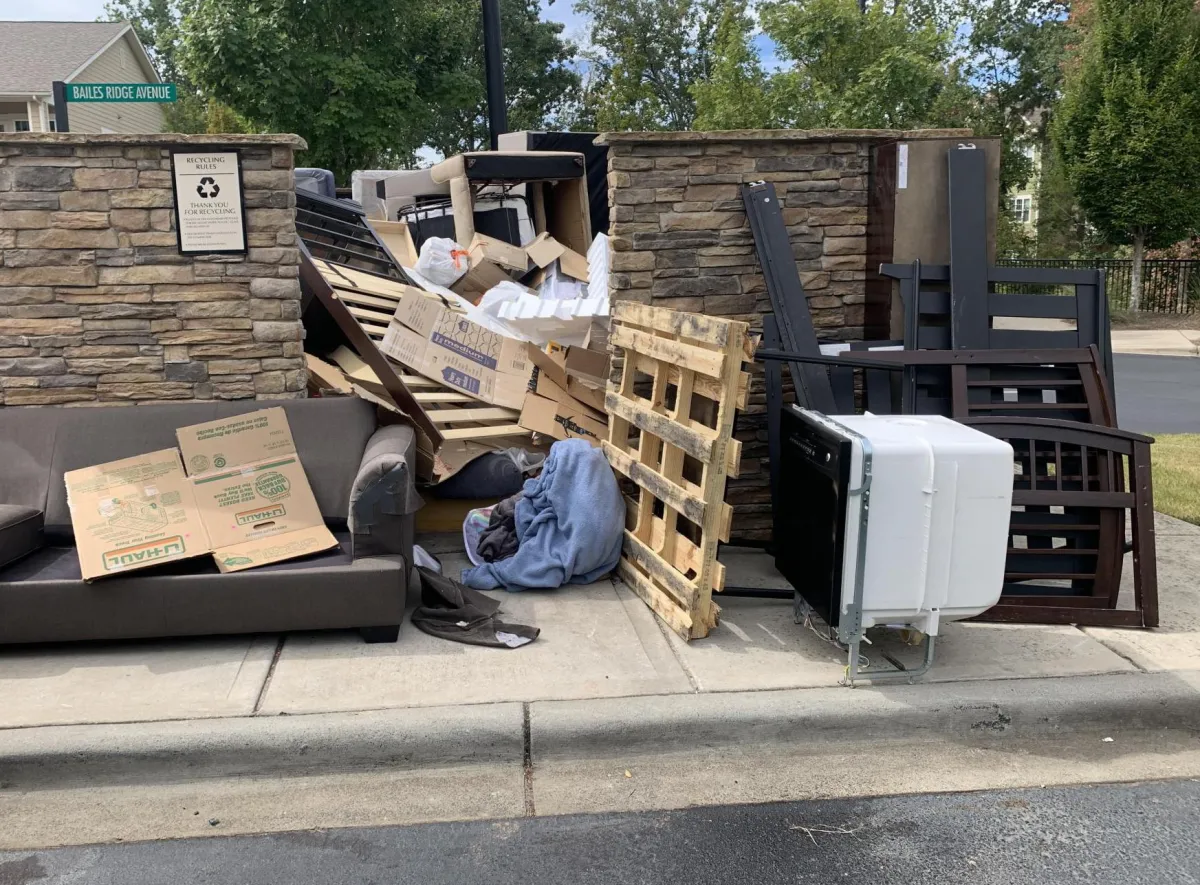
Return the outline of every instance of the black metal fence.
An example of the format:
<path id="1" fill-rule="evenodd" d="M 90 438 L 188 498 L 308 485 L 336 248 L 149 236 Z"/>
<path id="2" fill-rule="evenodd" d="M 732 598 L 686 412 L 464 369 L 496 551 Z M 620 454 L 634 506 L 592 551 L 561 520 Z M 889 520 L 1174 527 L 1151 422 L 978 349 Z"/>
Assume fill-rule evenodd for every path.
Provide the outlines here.
<path id="1" fill-rule="evenodd" d="M 1188 314 L 1200 312 L 1200 260 L 1148 260 L 1143 262 L 1143 284 L 1140 310 L 1150 312 Z M 1121 311 L 1128 309 L 1131 291 L 1132 261 L 1119 259 L 1046 260 L 1038 259 L 1001 259 L 996 265 L 1010 267 L 1062 268 L 1099 268 L 1105 272 L 1106 288 L 1111 309 Z"/>

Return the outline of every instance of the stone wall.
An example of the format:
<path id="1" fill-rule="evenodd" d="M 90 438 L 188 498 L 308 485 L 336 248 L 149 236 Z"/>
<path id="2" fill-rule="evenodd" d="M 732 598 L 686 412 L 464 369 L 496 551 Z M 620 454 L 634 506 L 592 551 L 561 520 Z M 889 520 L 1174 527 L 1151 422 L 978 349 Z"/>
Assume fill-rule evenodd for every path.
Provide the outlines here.
<path id="1" fill-rule="evenodd" d="M 306 381 L 300 317 L 299 260 L 294 219 L 293 152 L 306 146 L 297 136 L 84 135 L 68 134 L 0 135 L 0 406 L 143 403 L 196 399 L 302 399 Z M 180 255 L 176 240 L 169 148 L 190 145 L 241 151 L 249 251 L 246 255 Z"/>
<path id="2" fill-rule="evenodd" d="M 764 180 L 774 183 L 818 337 L 843 340 L 862 339 L 867 280 L 868 211 L 872 147 L 892 140 L 970 135 L 962 130 L 909 132 L 866 130 L 751 130 L 726 132 L 605 133 L 597 141 L 609 145 L 609 195 L 613 249 L 612 297 L 749 321 L 754 332 L 762 332 L 762 317 L 772 310 L 740 195 L 740 184 Z M 767 442 L 761 367 L 755 367 L 748 411 L 739 415 L 735 436 L 744 442 L 741 476 L 728 482 L 726 500 L 735 506 L 734 538 L 766 541 L 770 536 L 771 505 L 767 469 Z"/>

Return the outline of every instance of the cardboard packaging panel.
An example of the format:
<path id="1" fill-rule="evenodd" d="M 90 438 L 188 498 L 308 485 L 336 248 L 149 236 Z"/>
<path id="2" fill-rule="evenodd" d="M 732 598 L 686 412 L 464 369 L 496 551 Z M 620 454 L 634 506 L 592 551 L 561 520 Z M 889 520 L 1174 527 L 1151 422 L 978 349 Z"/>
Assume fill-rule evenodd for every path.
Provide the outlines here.
<path id="1" fill-rule="evenodd" d="M 177 429 L 177 435 L 190 478 L 196 506 L 220 571 L 235 571 L 335 547 L 338 542 L 327 529 L 297 453 L 284 410 L 277 407 Z"/>
<path id="2" fill-rule="evenodd" d="M 545 269 L 558 260 L 559 270 L 564 274 L 584 283 L 589 281 L 589 267 L 587 257 L 562 244 L 547 233 L 541 233 L 527 245 L 525 250 L 528 257 L 538 268 Z"/>
<path id="3" fill-rule="evenodd" d="M 519 409 L 523 402 L 532 367 L 526 343 L 494 333 L 424 296 L 406 297 L 400 301 L 380 348 L 387 356 L 419 373 L 491 404 Z"/>
<path id="4" fill-rule="evenodd" d="M 281 455 L 295 454 L 295 447 L 284 410 L 277 407 L 243 414 L 177 429 L 176 433 L 188 475 L 192 477 L 215 470 L 222 470 Z"/>
<path id="5" fill-rule="evenodd" d="M 487 235 L 476 233 L 468 248 L 473 266 L 478 261 L 486 260 L 520 274 L 525 273 L 528 268 L 529 259 L 525 250 L 520 247 Z"/>
<path id="6" fill-rule="evenodd" d="M 472 254 L 468 271 L 453 284 L 451 291 L 461 296 L 473 304 L 477 304 L 490 289 L 503 282 L 511 282 L 512 278 L 498 265 L 486 259 L 477 259 L 476 255 Z"/>
<path id="7" fill-rule="evenodd" d="M 213 548 L 217 550 L 267 535 L 274 535 L 307 528 L 322 523 L 320 512 L 298 457 L 292 456 L 236 466 L 230 470 L 214 472 L 192 478 L 196 502 Z"/>
<path id="8" fill-rule="evenodd" d="M 567 393 L 575 399 L 591 407 L 602 415 L 606 415 L 605 396 L 605 389 L 589 386 L 576 378 L 572 377 L 567 380 Z"/>
<path id="9" fill-rule="evenodd" d="M 519 421 L 521 427 L 561 440 L 582 438 L 594 446 L 599 446 L 601 441 L 608 438 L 608 426 L 588 416 L 588 409 L 579 404 L 571 406 L 531 393 L 526 399 Z"/>
<path id="10" fill-rule="evenodd" d="M 580 347 L 569 347 L 566 352 L 564 367 L 567 375 L 575 375 L 597 381 L 603 384 L 607 382 L 610 371 L 610 358 L 608 353 L 591 350 Z"/>
<path id="11" fill-rule="evenodd" d="M 70 512 L 83 579 L 88 580 L 208 553 L 211 548 L 177 449 L 172 448 L 64 473 Z"/>
<path id="12" fill-rule="evenodd" d="M 607 423 L 607 417 L 602 408 L 598 410 L 581 400 L 572 396 L 567 389 L 555 382 L 548 374 L 536 369 L 530 382 L 529 390 L 538 396 L 553 400 L 572 410 L 577 411 L 588 416 L 601 423 Z"/>

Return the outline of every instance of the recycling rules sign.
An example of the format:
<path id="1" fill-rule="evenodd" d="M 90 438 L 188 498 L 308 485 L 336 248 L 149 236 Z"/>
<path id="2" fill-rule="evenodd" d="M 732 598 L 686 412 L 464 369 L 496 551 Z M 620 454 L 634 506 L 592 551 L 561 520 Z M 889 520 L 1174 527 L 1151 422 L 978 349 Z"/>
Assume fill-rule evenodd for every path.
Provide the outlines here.
<path id="1" fill-rule="evenodd" d="M 247 244 L 240 158 L 237 151 L 209 151 L 199 150 L 172 151 L 172 176 L 179 252 L 186 254 L 204 253 L 243 254 L 247 251 Z"/>

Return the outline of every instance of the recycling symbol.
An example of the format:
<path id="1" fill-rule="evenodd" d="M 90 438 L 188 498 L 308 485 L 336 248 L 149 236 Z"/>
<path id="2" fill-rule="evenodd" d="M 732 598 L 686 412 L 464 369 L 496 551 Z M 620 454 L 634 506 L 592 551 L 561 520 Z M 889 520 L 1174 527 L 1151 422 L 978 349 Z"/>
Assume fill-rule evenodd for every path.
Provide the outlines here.
<path id="1" fill-rule="evenodd" d="M 212 177 L 204 176 L 200 181 L 197 187 L 197 192 L 202 198 L 206 199 L 216 197 L 220 192 L 220 188 Z"/>

